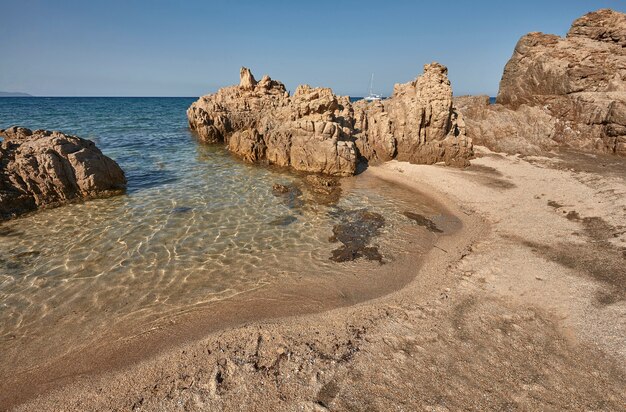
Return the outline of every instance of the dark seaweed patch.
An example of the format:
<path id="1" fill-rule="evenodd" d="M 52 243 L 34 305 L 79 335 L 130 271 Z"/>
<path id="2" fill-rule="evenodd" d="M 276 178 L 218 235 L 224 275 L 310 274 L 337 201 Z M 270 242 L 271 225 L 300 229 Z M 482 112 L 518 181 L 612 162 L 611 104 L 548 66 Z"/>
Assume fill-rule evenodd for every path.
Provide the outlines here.
<path id="1" fill-rule="evenodd" d="M 552 200 L 548 200 L 547 205 L 556 209 L 563 207 L 563 205 L 562 205 L 557 202 Z"/>
<path id="2" fill-rule="evenodd" d="M 403 215 L 412 220 L 420 226 L 424 227 L 428 230 L 435 233 L 442 233 L 443 231 L 437 227 L 435 223 L 429 219 L 422 215 L 414 212 L 404 211 Z"/>
<path id="3" fill-rule="evenodd" d="M 355 211 L 340 211 L 341 222 L 333 226 L 333 236 L 328 240 L 332 242 L 341 242 L 342 246 L 334 250 L 330 259 L 336 262 L 340 262 L 351 261 L 362 257 L 370 260 L 374 260 L 383 263 L 383 257 L 376 246 L 370 246 L 371 239 L 379 235 L 382 228 L 385 224 L 385 220 L 383 216 L 377 213 L 363 209 Z"/>
<path id="4" fill-rule="evenodd" d="M 510 189 L 516 187 L 514 183 L 504 178 L 501 172 L 494 168 L 475 164 L 472 165 L 464 169 L 464 173 L 468 173 L 474 181 L 488 187 L 498 189 Z"/>

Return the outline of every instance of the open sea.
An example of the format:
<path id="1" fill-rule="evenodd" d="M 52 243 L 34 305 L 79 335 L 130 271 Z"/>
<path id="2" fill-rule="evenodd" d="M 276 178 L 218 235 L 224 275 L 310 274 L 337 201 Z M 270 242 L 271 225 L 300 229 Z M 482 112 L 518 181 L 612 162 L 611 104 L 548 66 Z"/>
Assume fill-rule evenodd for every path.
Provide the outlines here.
<path id="1" fill-rule="evenodd" d="M 96 343 L 116 330 L 120 339 L 132 330 L 135 335 L 168 322 L 171 317 L 248 292 L 286 282 L 327 281 L 330 286 L 337 279 L 363 271 L 373 272 L 384 265 L 369 261 L 337 263 L 328 259 L 338 244 L 328 241 L 339 218 L 363 208 L 383 215 L 386 221 L 380 236 L 374 240 L 388 263 L 403 254 L 414 253 L 420 247 L 397 241 L 398 233 L 414 230 L 402 211 L 410 210 L 437 218 L 437 211 L 411 194 L 397 194 L 398 189 L 372 179 L 349 178 L 337 205 L 312 202 L 286 202 L 272 193 L 273 183 L 296 184 L 299 178 L 288 171 L 245 163 L 232 156 L 220 145 L 199 144 L 187 127 L 186 110 L 196 98 L 4 98 L 0 100 L 0 129 L 13 125 L 62 131 L 95 141 L 98 147 L 121 165 L 128 179 L 127 195 L 64 206 L 0 223 L 0 359 L 6 374 L 37 366 L 38 361 L 64 355 Z M 423 230 L 421 236 L 432 236 Z"/>

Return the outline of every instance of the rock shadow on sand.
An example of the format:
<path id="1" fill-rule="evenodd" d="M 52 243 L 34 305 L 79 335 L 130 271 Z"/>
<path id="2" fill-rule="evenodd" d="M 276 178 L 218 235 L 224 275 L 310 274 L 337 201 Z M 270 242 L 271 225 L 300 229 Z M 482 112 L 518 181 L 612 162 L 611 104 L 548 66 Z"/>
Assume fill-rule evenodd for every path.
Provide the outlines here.
<path id="1" fill-rule="evenodd" d="M 549 260 L 599 281 L 601 285 L 596 294 L 596 302 L 601 305 L 608 305 L 622 301 L 626 299 L 626 256 L 623 251 L 608 241 L 618 230 L 599 217 L 590 217 L 580 218 L 577 212 L 573 211 L 563 217 L 581 223 L 584 235 L 588 237 L 590 241 L 585 243 L 561 242 L 551 245 L 542 244 L 526 240 L 521 241 L 525 246 L 530 247 L 532 251 Z"/>

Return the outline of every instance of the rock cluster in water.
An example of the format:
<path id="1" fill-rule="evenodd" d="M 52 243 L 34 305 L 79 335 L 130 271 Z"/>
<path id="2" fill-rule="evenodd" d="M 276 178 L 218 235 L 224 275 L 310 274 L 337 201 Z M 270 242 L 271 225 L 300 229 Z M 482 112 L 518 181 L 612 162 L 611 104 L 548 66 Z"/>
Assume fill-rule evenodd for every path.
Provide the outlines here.
<path id="1" fill-rule="evenodd" d="M 0 148 L 0 219 L 5 219 L 44 207 L 52 207 L 76 201 L 108 196 L 123 193 L 126 185 L 126 180 L 123 172 L 116 162 L 101 153 L 92 141 L 54 131 L 38 130 L 34 131 L 20 127 L 13 127 L 5 130 L 0 130 L 1 143 Z"/>
<path id="2" fill-rule="evenodd" d="M 247 67 L 240 70 L 240 85 L 223 88 L 214 94 L 204 96 L 190 106 L 187 112 L 190 127 L 206 142 L 224 142 L 230 151 L 251 162 L 262 162 L 282 166 L 290 166 L 295 170 L 339 176 L 354 175 L 360 160 L 381 161 L 396 158 L 416 163 L 433 163 L 443 161 L 449 164 L 465 165 L 473 153 L 471 142 L 465 135 L 463 126 L 452 106 L 452 92 L 445 67 L 435 63 L 425 66 L 425 73 L 412 82 L 396 86 L 392 97 L 374 104 L 358 103 L 353 105 L 347 96 L 337 96 L 328 88 L 314 88 L 301 84 L 291 96 L 283 84 L 265 76 L 258 82 Z"/>
<path id="3" fill-rule="evenodd" d="M 533 32 L 522 37 L 517 44 L 513 55 L 505 67 L 498 94 L 496 105 L 489 105 L 487 96 L 455 98 L 455 104 L 464 115 L 467 133 L 477 144 L 482 144 L 499 151 L 533 154 L 562 145 L 575 148 L 626 155 L 626 14 L 606 9 L 602 9 L 588 14 L 574 21 L 566 37 Z"/>

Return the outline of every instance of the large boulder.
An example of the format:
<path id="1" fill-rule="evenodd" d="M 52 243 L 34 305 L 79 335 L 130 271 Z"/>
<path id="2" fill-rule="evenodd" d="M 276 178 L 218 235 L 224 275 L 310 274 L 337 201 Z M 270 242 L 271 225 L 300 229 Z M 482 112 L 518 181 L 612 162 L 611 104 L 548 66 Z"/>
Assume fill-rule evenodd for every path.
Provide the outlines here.
<path id="1" fill-rule="evenodd" d="M 216 94 L 204 96 L 192 104 L 187 112 L 190 128 L 196 131 L 202 140 L 208 142 L 224 142 L 230 151 L 251 162 L 264 162 L 281 166 L 289 166 L 296 170 L 342 176 L 355 174 L 357 160 L 356 148 L 350 137 L 351 131 L 344 127 L 343 112 L 350 108 L 349 100 L 335 96 L 330 89 L 299 86 L 291 97 L 282 83 L 265 76 L 258 83 L 248 68 L 242 68 L 240 74 L 240 85 L 220 89 Z"/>
<path id="2" fill-rule="evenodd" d="M 471 140 L 465 135 L 464 124 L 453 106 L 452 88 L 447 76 L 447 68 L 437 63 L 424 65 L 424 73 L 409 83 L 395 85 L 393 95 L 389 98 L 372 104 L 365 101 L 356 101 L 354 108 L 356 121 L 355 128 L 356 143 L 362 155 L 370 162 L 388 161 L 395 158 L 402 161 L 421 164 L 430 164 L 442 161 L 450 165 L 464 166 L 470 163 L 468 159 L 473 155 Z"/>
<path id="3" fill-rule="evenodd" d="M 116 162 L 101 153 L 92 141 L 54 131 L 39 130 L 33 131 L 19 126 L 0 131 L 2 142 L 0 146 L 0 219 L 10 218 L 40 208 L 53 207 L 76 201 L 110 196 L 123 193 L 126 186 L 126 180 L 123 172 Z"/>
<path id="4" fill-rule="evenodd" d="M 454 98 L 455 108 L 463 114 L 467 136 L 471 137 L 473 142 L 499 152 L 514 153 L 519 153 L 527 155 L 536 155 L 559 147 L 557 133 L 565 124 L 540 107 L 523 105 L 514 110 L 499 104 L 490 104 L 489 96 L 483 96 L 460 96 Z"/>
<path id="5" fill-rule="evenodd" d="M 526 141 L 516 145 L 522 153 L 538 149 L 547 150 L 557 145 L 589 150 L 626 155 L 626 14 L 606 9 L 590 13 L 576 20 L 565 37 L 534 32 L 523 36 L 516 45 L 513 55 L 505 67 L 497 98 L 497 105 L 473 111 L 461 109 L 468 125 L 467 133 L 478 144 L 490 145 L 494 132 L 507 128 L 511 133 L 501 135 L 504 140 L 515 136 Z M 540 136 L 533 135 L 539 128 Z"/>
<path id="6" fill-rule="evenodd" d="M 230 151 L 251 162 L 260 162 L 291 167 L 295 170 L 341 176 L 354 175 L 359 160 L 382 161 L 396 158 L 417 163 L 433 163 L 443 161 L 449 164 L 465 164 L 472 154 L 471 143 L 465 136 L 452 106 L 452 94 L 446 68 L 438 64 L 426 65 L 425 74 L 404 85 L 397 85 L 392 98 L 375 103 L 362 102 L 352 105 L 348 96 L 338 97 L 328 88 L 313 88 L 307 85 L 300 85 L 291 97 L 283 84 L 266 76 L 257 82 L 248 68 L 242 68 L 240 72 L 240 85 L 220 89 L 217 93 L 202 97 L 191 105 L 187 112 L 190 127 L 205 142 L 224 142 Z"/>

